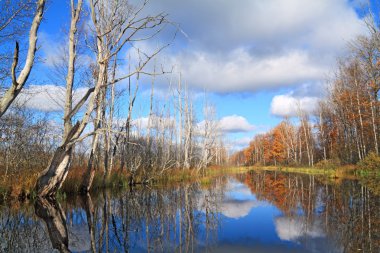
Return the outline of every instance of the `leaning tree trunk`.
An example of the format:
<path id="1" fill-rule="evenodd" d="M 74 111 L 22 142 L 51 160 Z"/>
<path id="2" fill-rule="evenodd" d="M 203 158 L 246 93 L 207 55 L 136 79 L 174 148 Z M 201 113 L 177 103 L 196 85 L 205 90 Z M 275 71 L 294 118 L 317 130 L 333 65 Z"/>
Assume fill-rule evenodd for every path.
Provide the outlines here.
<path id="1" fill-rule="evenodd" d="M 71 130 L 67 136 L 65 142 L 59 147 L 55 150 L 54 154 L 47 167 L 41 174 L 37 181 L 36 186 L 36 190 L 39 197 L 45 197 L 54 196 L 56 192 L 60 189 L 68 173 L 72 157 L 73 148 L 74 144 L 70 142 L 75 134 L 82 131 L 78 122 Z"/>
<path id="2" fill-rule="evenodd" d="M 52 159 L 50 161 L 48 166 L 42 173 L 37 182 L 36 186 L 37 194 L 42 197 L 54 196 L 55 194 L 62 185 L 67 175 L 70 166 L 72 155 L 72 147 L 67 149 L 65 146 L 60 146 L 62 147 L 57 148 Z"/>

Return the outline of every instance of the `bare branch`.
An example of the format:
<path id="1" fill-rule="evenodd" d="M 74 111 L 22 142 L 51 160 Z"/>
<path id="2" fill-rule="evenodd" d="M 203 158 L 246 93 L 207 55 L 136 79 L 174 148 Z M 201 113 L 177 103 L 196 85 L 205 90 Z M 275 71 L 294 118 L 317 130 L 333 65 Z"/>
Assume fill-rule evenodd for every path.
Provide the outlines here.
<path id="1" fill-rule="evenodd" d="M 45 4 L 46 0 L 39 0 L 37 4 L 37 9 L 31 26 L 29 38 L 29 46 L 26 60 L 25 65 L 17 79 L 17 82 L 15 82 L 16 78 L 14 72 L 14 67 L 12 67 L 12 81 L 13 83 L 10 88 L 6 91 L 4 95 L 0 100 L 0 117 L 2 117 L 14 100 L 18 95 L 25 84 L 33 67 L 36 50 L 37 38 L 37 34 L 44 11 Z M 13 63 L 15 64 L 15 60 Z M 17 83 L 17 85 L 13 84 Z"/>
<path id="2" fill-rule="evenodd" d="M 17 41 L 16 42 L 14 56 L 14 57 L 11 70 L 12 80 L 12 86 L 16 86 L 17 88 L 18 84 L 16 78 L 16 68 L 18 64 L 19 50 L 19 45 Z"/>
<path id="3" fill-rule="evenodd" d="M 73 117 L 79 110 L 87 100 L 91 94 L 93 91 L 94 93 L 95 88 L 90 88 L 82 98 L 72 110 L 68 115 L 64 118 L 65 120 Z"/>

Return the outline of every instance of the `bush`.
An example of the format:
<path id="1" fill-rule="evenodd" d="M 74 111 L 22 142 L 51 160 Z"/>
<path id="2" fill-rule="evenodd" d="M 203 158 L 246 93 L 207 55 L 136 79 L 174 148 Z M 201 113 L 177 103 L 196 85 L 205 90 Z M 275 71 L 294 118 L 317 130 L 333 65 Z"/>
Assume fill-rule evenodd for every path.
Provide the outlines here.
<path id="1" fill-rule="evenodd" d="M 358 163 L 359 169 L 363 170 L 372 171 L 379 171 L 380 169 L 380 156 L 373 152 L 371 152 L 362 160 Z"/>
<path id="2" fill-rule="evenodd" d="M 315 164 L 316 167 L 320 169 L 331 170 L 333 170 L 340 166 L 341 164 L 340 160 L 336 158 L 332 159 L 322 160 Z"/>

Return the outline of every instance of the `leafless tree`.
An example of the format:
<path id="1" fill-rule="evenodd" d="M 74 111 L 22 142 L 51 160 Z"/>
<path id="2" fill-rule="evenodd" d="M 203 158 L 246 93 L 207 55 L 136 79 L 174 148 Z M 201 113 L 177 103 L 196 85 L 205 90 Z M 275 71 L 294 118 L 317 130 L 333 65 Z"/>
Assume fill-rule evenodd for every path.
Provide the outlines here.
<path id="1" fill-rule="evenodd" d="M 133 71 L 119 77 L 112 79 L 109 78 L 109 68 L 112 61 L 117 59 L 118 54 L 128 45 L 133 45 L 133 42 L 150 39 L 159 33 L 167 22 L 166 15 L 161 13 L 154 16 L 141 14 L 147 3 L 145 0 L 142 5 L 138 7 L 132 5 L 127 1 L 107 2 L 109 1 L 91 1 L 89 3 L 96 47 L 95 48 L 97 62 L 95 70 L 96 74 L 95 84 L 73 108 L 70 108 L 72 94 L 68 91 L 70 87 L 67 87 L 65 117 L 69 131 L 65 132 L 62 144 L 55 152 L 48 167 L 43 171 L 37 183 L 36 188 L 39 196 L 44 196 L 55 195 L 56 191 L 60 188 L 68 172 L 72 151 L 75 143 L 89 136 L 98 134 L 102 129 L 95 129 L 88 134 L 81 136 L 89 122 L 91 116 L 95 108 L 104 108 L 105 102 L 105 95 L 109 86 L 115 84 L 136 74 L 149 74 L 143 71 L 148 62 L 168 45 L 165 45 L 149 55 L 138 50 L 139 60 L 136 67 Z M 70 32 L 75 38 L 76 26 L 80 13 L 82 2 L 83 1 L 79 0 L 75 8 L 74 1 L 71 1 L 71 23 Z M 73 127 L 69 127 L 71 123 L 68 122 L 78 111 L 89 98 L 87 108 L 82 117 Z M 69 68 L 68 73 L 68 77 L 74 77 L 75 73 L 74 67 Z M 75 56 L 75 43 L 72 47 L 71 40 L 68 46 Z M 75 57 L 69 57 L 69 65 L 74 66 Z M 100 121 L 104 120 L 104 109 L 100 109 L 102 117 Z M 67 85 L 70 85 L 70 78 L 67 78 Z M 99 113 L 95 116 L 100 117 Z"/>
<path id="2" fill-rule="evenodd" d="M 28 50 L 24 66 L 21 71 L 17 77 L 17 69 L 19 61 L 19 46 L 18 42 L 15 43 L 15 47 L 13 61 L 10 71 L 11 84 L 0 98 L 0 117 L 2 117 L 12 103 L 21 91 L 27 81 L 32 69 L 34 63 L 37 46 L 37 33 L 43 16 L 45 5 L 46 0 L 38 0 L 37 6 L 33 20 L 31 24 L 29 36 L 29 43 Z M 2 33 L 7 31 L 7 26 L 9 26 L 18 15 L 21 15 L 22 11 L 30 7 L 24 7 L 29 5 L 29 2 L 25 2 L 25 6 L 23 3 L 18 9 L 13 10 L 13 12 L 8 15 L 4 11 L 5 21 L 0 20 L 0 32 Z M 10 35 L 4 34 L 5 37 Z"/>

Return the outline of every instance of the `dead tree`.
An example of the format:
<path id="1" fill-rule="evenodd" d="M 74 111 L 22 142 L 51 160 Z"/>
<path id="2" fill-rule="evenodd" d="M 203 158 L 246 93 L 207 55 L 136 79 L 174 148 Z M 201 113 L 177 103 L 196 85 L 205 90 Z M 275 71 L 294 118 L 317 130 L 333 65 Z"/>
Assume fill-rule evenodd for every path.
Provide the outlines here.
<path id="1" fill-rule="evenodd" d="M 13 61 L 11 69 L 11 78 L 12 82 L 9 88 L 7 89 L 2 97 L 0 97 L 0 116 L 1 118 L 19 94 L 23 88 L 31 72 L 32 68 L 34 64 L 35 56 L 37 48 L 37 33 L 43 16 L 45 4 L 46 0 L 40 0 L 37 2 L 37 6 L 34 18 L 31 25 L 29 36 L 29 45 L 27 55 L 24 66 L 19 75 L 17 77 L 16 70 L 19 62 L 19 46 L 18 42 L 16 42 L 14 54 Z M 3 27 L 10 23 L 6 22 L 1 26 Z M 13 18 L 12 15 L 8 22 L 12 22 Z M 0 31 L 2 30 L 0 26 Z"/>
<path id="2" fill-rule="evenodd" d="M 161 31 L 167 22 L 166 15 L 161 13 L 153 16 L 141 14 L 147 4 L 147 0 L 139 7 L 132 6 L 127 0 L 113 2 L 105 1 L 90 1 L 89 3 L 94 33 L 94 38 L 96 46 L 95 51 L 97 56 L 96 69 L 97 77 L 93 87 L 89 89 L 82 99 L 72 109 L 64 118 L 72 118 L 85 103 L 88 99 L 87 108 L 82 116 L 64 137 L 61 146 L 57 148 L 48 166 L 42 173 L 36 185 L 37 192 L 39 196 L 54 196 L 64 181 L 68 172 L 70 163 L 72 150 L 76 142 L 80 141 L 87 137 L 97 134 L 104 129 L 97 129 L 82 136 L 84 130 L 88 124 L 94 109 L 103 106 L 105 90 L 110 86 L 128 78 L 136 74 L 147 74 L 144 70 L 145 66 L 160 52 L 170 44 L 167 44 L 148 55 L 137 49 L 139 56 L 139 60 L 135 69 L 129 73 L 109 81 L 109 65 L 111 61 L 117 57 L 124 47 L 138 41 L 151 39 Z M 78 0 L 77 8 L 71 7 L 72 17 L 72 24 L 76 19 L 76 15 L 79 15 L 81 8 L 82 0 Z M 72 6 L 73 5 L 75 1 L 71 1 Z M 76 28 L 69 33 L 76 31 Z M 89 189 L 90 185 L 85 188 Z M 70 27 L 75 28 L 76 25 Z"/>

